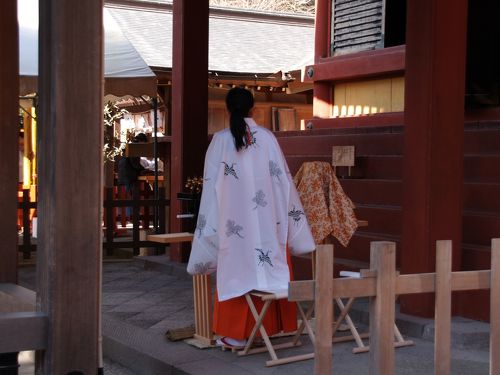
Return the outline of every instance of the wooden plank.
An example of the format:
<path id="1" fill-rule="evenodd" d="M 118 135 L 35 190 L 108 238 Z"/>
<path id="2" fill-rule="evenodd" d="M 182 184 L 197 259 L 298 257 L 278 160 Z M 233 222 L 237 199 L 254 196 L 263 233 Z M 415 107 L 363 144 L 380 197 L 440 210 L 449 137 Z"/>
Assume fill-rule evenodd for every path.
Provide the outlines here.
<path id="1" fill-rule="evenodd" d="M 332 373 L 332 338 L 333 316 L 333 302 L 332 298 L 333 290 L 333 266 L 334 252 L 333 245 L 319 245 L 317 249 L 316 266 L 315 303 L 316 328 L 315 332 L 315 352 L 314 375 L 324 375 Z"/>
<path id="2" fill-rule="evenodd" d="M 12 313 L 0 313 L 0 343 L 0 353 L 16 352 L 30 350 L 42 350 L 47 348 L 48 338 L 48 318 L 46 314 L 38 312 L 16 312 Z"/>
<path id="3" fill-rule="evenodd" d="M 47 349 L 38 359 L 37 372 L 48 374 L 67 374 L 73 372 L 95 374 L 99 366 L 99 336 L 101 272 L 102 200 L 103 76 L 103 38 L 102 0 L 91 0 L 80 2 L 57 0 L 40 1 L 39 44 L 39 145 L 39 196 L 38 215 L 39 231 L 37 255 L 38 290 L 37 303 L 41 311 L 48 314 L 50 333 Z"/>
<path id="4" fill-rule="evenodd" d="M 387 113 L 381 113 L 362 116 L 327 118 L 319 118 L 307 119 L 305 123 L 312 123 L 313 129 L 326 129 L 335 128 L 339 129 L 357 127 L 375 127 L 399 125 L 403 125 L 404 117 L 404 112 L 395 112 L 391 113 Z"/>
<path id="5" fill-rule="evenodd" d="M 194 234 L 192 233 L 186 232 L 182 232 L 180 233 L 172 233 L 160 234 L 148 235 L 147 238 L 148 241 L 162 243 L 171 243 L 190 242 L 193 240 Z"/>
<path id="6" fill-rule="evenodd" d="M 395 301 L 396 281 L 395 258 L 396 251 L 394 242 L 379 241 L 377 242 L 372 242 L 370 250 L 371 256 L 371 269 L 377 270 L 376 287 L 376 297 L 370 298 L 370 358 L 369 373 L 375 375 L 393 375 L 395 370 L 394 341 Z"/>
<path id="7" fill-rule="evenodd" d="M 452 290 L 455 291 L 473 290 L 480 289 L 490 289 L 490 270 L 482 270 L 480 271 L 461 271 L 453 272 L 451 279 Z"/>
<path id="8" fill-rule="evenodd" d="M 426 293 L 433 292 L 435 287 L 435 273 L 426 273 L 424 274 L 409 274 L 401 275 L 397 277 L 396 288 L 396 294 L 399 295 L 411 294 Z"/>
<path id="9" fill-rule="evenodd" d="M 2 210 L 0 217 L 1 238 L 0 245 L 0 282 L 17 282 L 17 247 L 18 243 L 17 226 L 17 185 L 19 180 L 18 171 L 19 162 L 18 145 L 18 131 L 19 121 L 18 106 L 19 80 L 18 76 L 19 70 L 17 7 L 17 1 L 1 1 L 0 6 L 0 41 L 3 56 L 9 56 L 0 60 L 0 80 L 2 84 L 0 88 L 0 147 L 2 154 L 0 161 L 0 206 Z"/>
<path id="10" fill-rule="evenodd" d="M 311 280 L 304 280 L 302 281 L 293 281 L 289 283 L 288 296 L 288 301 L 312 301 L 314 298 L 315 282 Z"/>
<path id="11" fill-rule="evenodd" d="M 435 286 L 436 290 L 435 297 L 435 341 L 434 352 L 435 364 L 434 373 L 437 375 L 449 375 L 451 372 L 451 299 L 452 295 L 451 280 L 452 254 L 452 241 L 437 241 L 436 246 L 436 279 Z"/>
<path id="12" fill-rule="evenodd" d="M 491 252 L 491 289 L 490 294 L 491 298 L 490 307 L 490 369 L 489 375 L 500 373 L 500 293 L 500 239 L 492 239 Z"/>

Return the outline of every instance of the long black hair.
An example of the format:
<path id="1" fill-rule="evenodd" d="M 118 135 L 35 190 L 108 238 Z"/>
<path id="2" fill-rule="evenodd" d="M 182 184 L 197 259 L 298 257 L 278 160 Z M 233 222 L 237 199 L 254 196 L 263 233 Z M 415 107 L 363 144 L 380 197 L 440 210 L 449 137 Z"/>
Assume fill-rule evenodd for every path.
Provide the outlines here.
<path id="1" fill-rule="evenodd" d="M 247 125 L 243 118 L 248 117 L 250 111 L 254 105 L 254 99 L 252 94 L 249 90 L 239 87 L 230 89 L 226 97 L 226 104 L 227 108 L 230 113 L 230 129 L 235 141 L 235 146 L 238 151 L 246 145 L 245 141 L 246 129 Z"/>

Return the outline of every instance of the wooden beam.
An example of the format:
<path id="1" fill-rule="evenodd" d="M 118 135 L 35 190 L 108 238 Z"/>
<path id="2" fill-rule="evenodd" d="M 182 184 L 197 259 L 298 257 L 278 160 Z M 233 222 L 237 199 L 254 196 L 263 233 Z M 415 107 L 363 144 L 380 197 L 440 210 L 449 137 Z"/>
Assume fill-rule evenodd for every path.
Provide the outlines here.
<path id="1" fill-rule="evenodd" d="M 19 80 L 18 39 L 17 2 L 13 0 L 0 2 L 0 43 L 3 55 L 8 57 L 0 60 L 0 80 L 2 84 L 0 88 L 0 147 L 1 151 L 0 166 L 0 206 L 2 210 L 0 217 L 0 232 L 1 236 L 0 247 L 0 282 L 6 282 L 17 283 L 17 277 L 18 241 L 17 228 L 17 187 L 19 179 L 18 170 L 19 161 L 18 146 L 18 131 L 19 121 L 18 108 Z"/>
<path id="2" fill-rule="evenodd" d="M 467 0 L 422 0 L 417 2 L 409 1 L 407 7 L 405 96 L 405 116 L 403 178 L 403 203 L 401 273 L 412 273 L 433 272 L 435 265 L 435 242 L 441 239 L 450 239 L 453 243 L 453 270 L 460 269 L 461 258 L 462 212 L 465 73 L 467 17 Z M 434 301 L 432 295 L 413 297 L 400 298 L 402 312 L 431 317 L 434 312 Z"/>
<path id="3" fill-rule="evenodd" d="M 37 353 L 37 372 L 48 374 L 67 374 L 72 372 L 95 374 L 98 369 L 101 273 L 102 199 L 103 91 L 103 0 L 72 1 L 58 0 L 40 1 L 39 42 L 40 46 L 39 87 L 40 98 L 39 115 L 39 195 L 38 218 L 37 281 L 37 305 L 41 312 L 48 314 L 50 333 L 46 352 Z"/>
<path id="4" fill-rule="evenodd" d="M 372 127 L 395 126 L 399 126 L 404 125 L 404 112 L 387 112 L 389 113 L 384 113 L 369 115 L 348 117 L 326 118 L 315 118 L 306 120 L 306 124 L 312 123 L 312 129 L 350 128 L 357 127 Z"/>
<path id="5" fill-rule="evenodd" d="M 391 75 L 401 75 L 405 69 L 405 45 L 370 51 L 367 51 L 340 56 L 330 57 L 321 59 L 313 65 L 305 67 L 305 73 L 312 72 L 303 77 L 304 82 L 328 82 L 386 76 Z"/>
<path id="6" fill-rule="evenodd" d="M 203 172 L 203 163 L 208 141 L 208 32 L 209 0 L 204 0 L 195 2 L 186 0 L 176 0 L 173 4 L 173 45 L 172 78 L 172 114 L 171 179 L 170 232 L 181 232 L 188 229 L 176 216 L 182 212 L 182 204 L 177 198 L 177 193 L 182 192 L 187 177 L 202 176 Z M 188 249 L 182 251 L 180 245 L 171 245 L 170 259 L 177 261 L 187 261 Z"/>
<path id="7" fill-rule="evenodd" d="M 0 332 L 3 332 L 0 336 L 0 353 L 16 352 L 30 350 L 42 350 L 47 348 L 48 340 L 48 318 L 46 314 L 38 312 L 15 312 L 11 313 L 0 313 Z"/>

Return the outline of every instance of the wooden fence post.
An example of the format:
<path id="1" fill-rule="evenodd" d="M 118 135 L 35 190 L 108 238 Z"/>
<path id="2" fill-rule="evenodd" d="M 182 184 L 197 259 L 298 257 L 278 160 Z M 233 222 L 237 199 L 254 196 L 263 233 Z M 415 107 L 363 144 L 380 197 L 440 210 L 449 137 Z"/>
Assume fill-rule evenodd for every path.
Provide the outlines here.
<path id="1" fill-rule="evenodd" d="M 491 252 L 491 263 L 490 302 L 490 370 L 490 374 L 497 374 L 500 370 L 500 331 L 499 327 L 500 311 L 500 238 L 492 239 Z"/>
<path id="2" fill-rule="evenodd" d="M 377 272 L 376 291 L 376 296 L 370 298 L 370 355 L 369 374 L 378 375 L 390 375 L 394 374 L 395 359 L 394 354 L 394 343 L 395 301 L 396 276 L 395 263 L 395 243 L 384 241 L 371 242 L 370 252 L 371 262 L 371 269 Z"/>
<path id="3" fill-rule="evenodd" d="M 434 354 L 435 360 L 434 373 L 437 375 L 449 375 L 451 372 L 451 359 L 450 355 L 451 335 L 451 305 L 452 291 L 451 287 L 452 269 L 452 240 L 436 241 L 436 269 L 435 292 L 435 345 Z"/>
<path id="4" fill-rule="evenodd" d="M 333 362 L 332 357 L 332 338 L 333 316 L 333 266 L 334 252 L 333 245 L 329 244 L 327 245 L 319 245 L 317 249 L 316 259 L 315 308 L 316 323 L 315 332 L 315 351 L 314 374 L 317 375 L 333 374 L 332 366 Z"/>

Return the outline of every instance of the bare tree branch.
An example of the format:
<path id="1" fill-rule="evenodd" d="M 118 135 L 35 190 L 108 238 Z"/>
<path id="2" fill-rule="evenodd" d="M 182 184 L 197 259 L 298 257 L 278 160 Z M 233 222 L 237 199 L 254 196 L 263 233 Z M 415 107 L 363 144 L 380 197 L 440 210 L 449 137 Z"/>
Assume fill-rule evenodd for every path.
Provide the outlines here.
<path id="1" fill-rule="evenodd" d="M 315 0 L 210 0 L 210 5 L 214 6 L 238 8 L 243 9 L 249 9 L 267 11 L 278 12 L 293 13 L 310 14 L 310 15 L 314 14 L 314 8 Z"/>

